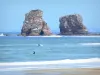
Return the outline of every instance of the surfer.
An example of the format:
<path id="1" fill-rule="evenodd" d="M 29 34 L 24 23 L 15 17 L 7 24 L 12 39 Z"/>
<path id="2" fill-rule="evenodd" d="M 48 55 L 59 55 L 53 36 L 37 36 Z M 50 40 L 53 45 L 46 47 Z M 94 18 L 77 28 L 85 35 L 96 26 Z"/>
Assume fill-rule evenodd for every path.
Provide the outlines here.
<path id="1" fill-rule="evenodd" d="M 33 54 L 35 54 L 35 51 L 33 51 Z"/>
<path id="2" fill-rule="evenodd" d="M 42 44 L 38 44 L 38 46 L 44 46 Z"/>

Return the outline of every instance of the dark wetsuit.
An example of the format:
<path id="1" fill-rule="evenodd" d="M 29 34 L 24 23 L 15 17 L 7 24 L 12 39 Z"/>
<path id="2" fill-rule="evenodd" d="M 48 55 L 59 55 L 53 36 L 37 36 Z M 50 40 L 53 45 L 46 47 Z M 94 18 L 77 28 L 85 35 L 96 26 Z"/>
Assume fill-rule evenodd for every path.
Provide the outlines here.
<path id="1" fill-rule="evenodd" d="M 35 51 L 33 51 L 33 54 L 35 54 Z"/>

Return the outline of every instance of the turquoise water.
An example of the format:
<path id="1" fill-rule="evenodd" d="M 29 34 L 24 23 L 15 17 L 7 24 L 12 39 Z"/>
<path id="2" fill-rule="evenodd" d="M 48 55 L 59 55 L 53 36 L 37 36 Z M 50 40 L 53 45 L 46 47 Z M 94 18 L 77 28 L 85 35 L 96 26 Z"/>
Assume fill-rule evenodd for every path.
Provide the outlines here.
<path id="1" fill-rule="evenodd" d="M 99 58 L 100 56 L 100 37 L 0 37 L 0 62 L 12 62 L 29 61 L 33 61 L 50 60 L 55 60 L 72 59 L 81 59 L 85 58 L 83 59 L 90 58 Z M 41 44 L 41 46 L 38 46 L 38 44 Z M 32 53 L 35 52 L 35 54 Z"/>
<path id="2" fill-rule="evenodd" d="M 15 70 L 38 69 L 55 68 L 79 68 L 79 67 L 83 68 L 100 67 L 100 37 L 94 36 L 72 36 L 54 37 L 19 37 L 13 37 L 1 36 L 0 39 L 0 71 L 11 70 L 17 71 Z M 35 51 L 35 55 L 34 53 Z M 39 44 L 41 45 L 38 45 Z"/>

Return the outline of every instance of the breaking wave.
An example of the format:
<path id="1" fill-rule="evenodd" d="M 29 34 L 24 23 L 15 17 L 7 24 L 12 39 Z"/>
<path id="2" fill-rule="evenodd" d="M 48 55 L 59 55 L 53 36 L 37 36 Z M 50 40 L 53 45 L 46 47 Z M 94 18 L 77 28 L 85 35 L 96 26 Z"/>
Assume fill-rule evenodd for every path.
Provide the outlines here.
<path id="1" fill-rule="evenodd" d="M 80 36 L 62 36 L 65 37 L 100 37 L 100 36 L 87 36 L 84 35 Z"/>
<path id="2" fill-rule="evenodd" d="M 100 46 L 100 43 L 80 43 L 81 45 L 88 46 Z"/>
<path id="3" fill-rule="evenodd" d="M 28 37 L 62 37 L 64 36 L 56 35 L 53 35 L 49 36 L 25 36 Z"/>
<path id="4" fill-rule="evenodd" d="M 92 68 L 99 67 L 100 69 L 100 58 L 91 58 L 89 59 L 76 59 L 72 60 L 68 59 L 62 60 L 48 61 L 39 61 L 25 62 L 12 62 L 4 63 L 0 63 L 0 71 L 6 71 L 21 70 L 36 69 L 46 69 L 61 68 Z"/>

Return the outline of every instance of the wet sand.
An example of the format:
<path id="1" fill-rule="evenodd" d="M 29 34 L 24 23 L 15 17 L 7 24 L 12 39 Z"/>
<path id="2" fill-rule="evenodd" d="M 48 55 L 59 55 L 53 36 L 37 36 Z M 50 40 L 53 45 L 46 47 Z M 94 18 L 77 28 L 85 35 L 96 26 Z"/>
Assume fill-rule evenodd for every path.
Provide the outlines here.
<path id="1" fill-rule="evenodd" d="M 0 71 L 0 75 L 100 75 L 100 68 L 68 68 L 66 69 L 48 69 L 34 70 L 28 70 L 14 71 Z"/>
<path id="2" fill-rule="evenodd" d="M 100 75 L 100 68 L 72 68 L 70 69 L 51 69 L 37 70 L 30 70 L 24 71 L 25 73 L 25 75 Z"/>

